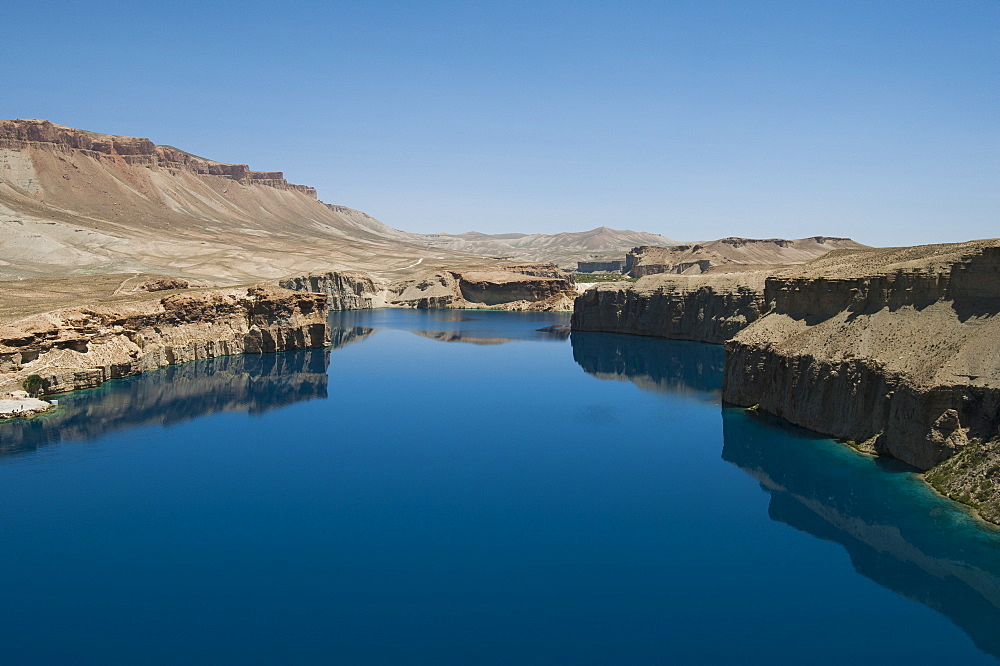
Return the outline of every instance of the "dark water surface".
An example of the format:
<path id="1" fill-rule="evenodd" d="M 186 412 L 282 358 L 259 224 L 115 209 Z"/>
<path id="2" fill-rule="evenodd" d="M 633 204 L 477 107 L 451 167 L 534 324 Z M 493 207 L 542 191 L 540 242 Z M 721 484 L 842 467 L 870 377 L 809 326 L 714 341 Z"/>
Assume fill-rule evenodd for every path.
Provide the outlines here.
<path id="1" fill-rule="evenodd" d="M 15 663 L 996 663 L 1000 650 L 1000 534 L 934 494 L 907 468 L 859 456 L 844 446 L 719 403 L 724 352 L 716 346 L 596 333 L 566 334 L 563 315 L 486 312 L 384 310 L 341 314 L 334 319 L 336 348 L 189 363 L 61 398 L 59 413 L 30 421 L 0 424 L 0 661 Z"/>

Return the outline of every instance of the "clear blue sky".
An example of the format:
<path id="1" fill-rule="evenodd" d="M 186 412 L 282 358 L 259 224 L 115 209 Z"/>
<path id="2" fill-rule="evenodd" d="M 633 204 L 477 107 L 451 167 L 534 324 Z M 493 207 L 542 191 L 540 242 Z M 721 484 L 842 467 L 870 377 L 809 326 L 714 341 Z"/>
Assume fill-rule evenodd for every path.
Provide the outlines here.
<path id="1" fill-rule="evenodd" d="M 322 200 L 357 207 L 396 227 L 413 231 L 561 231 L 607 226 L 655 231 L 677 239 L 753 236 L 845 235 L 877 245 L 951 241 L 1000 236 L 1000 0 L 807 1 L 515 2 L 39 2 L 6 3 L 0 18 L 0 117 L 38 117 L 94 131 L 142 136 L 217 160 L 245 163 L 258 170 L 283 170 L 291 181 L 316 186 Z"/>

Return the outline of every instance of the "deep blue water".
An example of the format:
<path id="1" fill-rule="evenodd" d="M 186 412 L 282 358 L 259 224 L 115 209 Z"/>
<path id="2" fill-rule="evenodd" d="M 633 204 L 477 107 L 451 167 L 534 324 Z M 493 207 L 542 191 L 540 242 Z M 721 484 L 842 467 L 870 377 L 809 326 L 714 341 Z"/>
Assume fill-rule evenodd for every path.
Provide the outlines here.
<path id="1" fill-rule="evenodd" d="M 996 663 L 1000 650 L 1000 534 L 929 490 L 909 469 L 858 455 L 843 445 L 719 403 L 724 352 L 716 346 L 549 328 L 568 323 L 563 315 L 488 312 L 381 310 L 335 316 L 335 348 L 190 363 L 62 397 L 58 414 L 0 426 L 0 654 L 3 663 L 828 663 Z"/>

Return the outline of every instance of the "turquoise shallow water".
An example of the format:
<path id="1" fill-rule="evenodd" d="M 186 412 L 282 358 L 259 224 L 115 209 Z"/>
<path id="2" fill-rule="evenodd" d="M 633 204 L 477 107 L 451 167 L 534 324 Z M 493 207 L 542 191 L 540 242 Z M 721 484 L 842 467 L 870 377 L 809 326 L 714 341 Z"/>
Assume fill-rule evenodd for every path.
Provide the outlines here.
<path id="1" fill-rule="evenodd" d="M 928 489 L 909 469 L 858 455 L 834 442 L 719 403 L 723 350 L 709 345 L 594 333 L 566 335 L 563 315 L 488 312 L 382 310 L 336 315 L 335 349 L 192 362 L 64 397 L 55 416 L 0 425 L 0 648 L 5 663 L 885 663 L 996 663 L 1000 650 L 1000 535 Z"/>

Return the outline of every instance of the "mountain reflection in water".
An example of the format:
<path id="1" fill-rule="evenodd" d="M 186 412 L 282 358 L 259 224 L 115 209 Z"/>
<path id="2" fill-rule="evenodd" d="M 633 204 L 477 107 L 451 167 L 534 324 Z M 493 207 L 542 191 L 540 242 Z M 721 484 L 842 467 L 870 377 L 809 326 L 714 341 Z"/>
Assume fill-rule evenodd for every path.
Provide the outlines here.
<path id="1" fill-rule="evenodd" d="M 366 327 L 369 332 L 383 328 L 408 331 L 423 337 L 443 342 L 454 342 L 481 345 L 497 345 L 517 341 L 565 341 L 570 335 L 568 313 L 530 312 L 513 313 L 487 310 L 411 310 L 386 309 L 378 310 L 335 311 L 330 313 L 328 320 L 333 340 L 340 337 L 344 331 Z"/>
<path id="2" fill-rule="evenodd" d="M 167 367 L 135 377 L 108 382 L 99 388 L 57 396 L 60 405 L 54 413 L 31 419 L 0 422 L 0 456 L 31 451 L 48 444 L 93 439 L 107 432 L 152 424 L 169 425 L 223 411 L 257 414 L 298 402 L 326 397 L 329 350 L 312 349 L 274 354 L 228 356 Z"/>
<path id="3" fill-rule="evenodd" d="M 916 477 L 913 469 L 895 461 L 868 458 L 828 439 L 767 416 L 756 416 L 740 408 L 726 407 L 722 410 L 724 441 L 722 457 L 759 481 L 762 489 L 770 495 L 769 518 L 819 538 L 840 544 L 848 553 L 856 571 L 889 590 L 937 610 L 966 632 L 981 650 L 1000 657 L 1000 532 L 975 520 L 961 507 L 936 495 Z M 586 372 L 602 379 L 629 381 L 647 391 L 717 396 L 723 379 L 724 351 L 721 346 L 606 333 L 572 333 L 573 358 Z"/>

